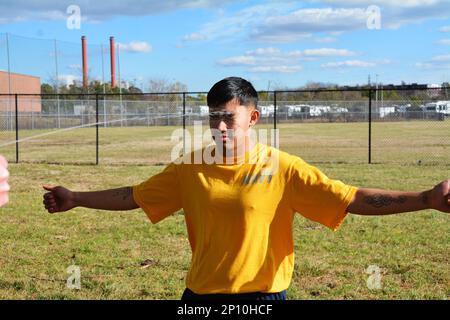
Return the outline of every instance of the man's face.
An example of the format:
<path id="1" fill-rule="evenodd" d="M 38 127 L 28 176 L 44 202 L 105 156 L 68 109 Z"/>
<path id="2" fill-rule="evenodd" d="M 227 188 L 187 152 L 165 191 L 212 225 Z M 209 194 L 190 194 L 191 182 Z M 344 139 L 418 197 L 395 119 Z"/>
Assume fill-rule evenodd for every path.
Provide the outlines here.
<path id="1" fill-rule="evenodd" d="M 210 109 L 210 127 L 213 131 L 213 138 L 217 145 L 223 145 L 223 151 L 230 150 L 228 151 L 235 150 L 247 141 L 250 128 L 254 126 L 259 118 L 259 113 L 255 107 L 240 105 L 236 99 L 233 99 L 220 108 Z"/>

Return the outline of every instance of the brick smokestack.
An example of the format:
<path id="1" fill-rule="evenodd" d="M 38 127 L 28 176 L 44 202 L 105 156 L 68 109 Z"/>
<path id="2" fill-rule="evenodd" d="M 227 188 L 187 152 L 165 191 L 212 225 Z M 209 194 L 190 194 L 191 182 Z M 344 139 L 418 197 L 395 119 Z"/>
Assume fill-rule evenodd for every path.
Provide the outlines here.
<path id="1" fill-rule="evenodd" d="M 82 41 L 82 55 L 83 73 L 83 87 L 86 88 L 88 87 L 88 77 L 87 72 L 88 68 L 87 61 L 87 56 L 86 41 L 86 37 L 84 36 L 83 35 L 81 39 Z"/>
<path id="2" fill-rule="evenodd" d="M 111 70 L 111 88 L 112 88 L 116 87 L 115 70 L 115 43 L 114 38 L 112 35 L 110 38 L 110 52 Z"/>

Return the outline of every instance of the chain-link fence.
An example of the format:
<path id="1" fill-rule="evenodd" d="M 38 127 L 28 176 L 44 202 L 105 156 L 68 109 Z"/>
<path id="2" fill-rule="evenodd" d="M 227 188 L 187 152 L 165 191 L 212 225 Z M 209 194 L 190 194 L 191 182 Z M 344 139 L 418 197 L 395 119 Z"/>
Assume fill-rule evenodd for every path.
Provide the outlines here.
<path id="1" fill-rule="evenodd" d="M 210 136 L 204 132 L 209 128 L 209 109 L 206 104 L 205 93 L 181 93 L 48 95 L 0 94 L 0 152 L 8 157 L 10 161 L 61 163 L 126 163 L 144 164 L 167 163 L 171 160 L 171 151 L 177 142 L 173 135 L 176 129 L 183 129 L 183 146 L 189 145 L 192 151 L 195 135 L 203 135 L 205 142 L 211 142 Z M 277 128 L 280 148 L 312 162 L 375 163 L 412 163 L 420 164 L 449 163 L 450 145 L 450 101 L 446 88 L 428 89 L 366 89 L 355 90 L 313 90 L 259 92 L 260 128 Z M 204 131 L 194 132 L 194 123 L 201 123 Z"/>
<path id="2" fill-rule="evenodd" d="M 83 77 L 82 64 L 81 65 L 82 57 L 81 43 L 75 43 L 58 40 L 46 39 L 40 39 L 15 35 L 6 33 L 0 33 L 0 70 L 16 74 L 31 75 L 40 75 L 49 84 L 57 90 L 62 86 L 71 85 L 75 82 L 81 83 Z M 109 79 L 105 79 L 109 73 L 109 44 L 91 44 L 87 38 L 86 51 L 86 57 L 88 81 L 100 81 L 104 83 Z M 13 86 L 9 85 L 5 93 L 15 93 Z M 42 70 L 46 70 L 46 74 L 42 74 Z"/>

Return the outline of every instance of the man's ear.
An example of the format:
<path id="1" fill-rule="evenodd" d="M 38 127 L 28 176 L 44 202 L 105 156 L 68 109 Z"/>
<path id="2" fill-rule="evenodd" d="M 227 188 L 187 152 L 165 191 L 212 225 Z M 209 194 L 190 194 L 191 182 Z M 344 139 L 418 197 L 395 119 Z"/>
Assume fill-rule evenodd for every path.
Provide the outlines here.
<path id="1" fill-rule="evenodd" d="M 260 117 L 260 112 L 255 108 L 251 111 L 250 118 L 249 127 L 255 126 L 258 121 Z"/>

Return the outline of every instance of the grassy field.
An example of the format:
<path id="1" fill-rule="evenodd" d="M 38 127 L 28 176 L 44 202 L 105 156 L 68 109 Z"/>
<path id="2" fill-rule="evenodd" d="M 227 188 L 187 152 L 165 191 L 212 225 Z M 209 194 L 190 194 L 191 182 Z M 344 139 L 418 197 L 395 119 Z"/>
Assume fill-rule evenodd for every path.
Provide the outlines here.
<path id="1" fill-rule="evenodd" d="M 75 190 L 95 190 L 135 184 L 162 170 L 163 166 L 149 165 L 160 162 L 164 163 L 168 157 L 168 128 L 126 128 L 128 130 L 102 129 L 103 152 L 100 166 L 64 164 L 23 163 L 10 165 L 12 191 L 9 204 L 0 209 L 0 298 L 7 299 L 178 299 L 183 291 L 185 277 L 191 257 L 182 212 L 153 226 L 142 211 L 120 212 L 108 212 L 77 208 L 68 213 L 51 215 L 43 209 L 41 184 L 47 183 L 64 185 Z M 296 262 L 292 283 L 288 292 L 288 299 L 450 299 L 450 215 L 428 210 L 421 212 L 382 217 L 365 217 L 349 215 L 340 230 L 333 232 L 300 216 L 296 217 L 294 229 Z M 367 137 L 366 127 L 359 124 L 285 125 L 281 134 L 281 149 L 300 155 L 308 161 L 324 161 L 316 165 L 329 176 L 357 186 L 404 190 L 423 190 L 450 176 L 450 166 L 446 164 L 422 165 L 364 164 L 367 154 L 364 143 Z M 394 149 L 384 156 L 406 163 L 414 163 L 412 154 L 436 149 L 437 156 L 448 157 L 449 139 L 439 139 L 442 128 L 419 135 L 405 123 L 405 127 L 391 126 L 376 131 L 380 133 L 395 132 L 399 144 L 413 144 L 409 147 Z M 86 146 L 86 132 L 94 129 L 75 130 L 71 135 L 54 137 L 54 142 L 60 141 L 58 162 L 89 162 L 85 155 L 95 156 L 93 146 Z M 29 153 L 22 153 L 26 161 L 49 160 L 53 152 L 44 142 L 29 142 Z M 66 288 L 67 269 L 72 264 L 81 268 L 81 291 Z M 369 275 L 365 272 L 369 265 L 380 266 L 382 277 L 380 290 L 369 290 L 366 284 Z M 425 145 L 402 135 L 401 140 L 395 130 L 411 132 L 429 142 Z M 322 149 L 308 145 L 309 137 L 315 137 Z M 11 158 L 14 150 L 8 147 L 0 152 Z M 348 147 L 342 151 L 339 146 Z"/>
<path id="2" fill-rule="evenodd" d="M 450 164 L 450 121 L 405 121 L 401 122 L 374 122 L 372 128 L 372 163 L 418 164 Z M 301 124 L 278 124 L 281 149 L 293 154 L 299 155 L 307 161 L 326 163 L 368 163 L 368 123 L 303 123 Z M 167 126 L 163 127 L 149 127 L 99 128 L 99 156 L 101 164 L 122 164 L 151 165 L 170 162 L 170 150 L 176 143 L 171 141 L 171 133 L 180 127 Z M 90 164 L 95 163 L 96 152 L 95 141 L 96 135 L 95 128 L 83 128 L 66 131 L 24 130 L 19 132 L 19 139 L 25 139 L 18 145 L 20 161 L 31 163 Z M 0 152 L 10 160 L 15 160 L 15 132 L 0 132 Z M 268 125 L 262 125 L 258 128 L 272 128 Z M 187 127 L 190 131 L 193 137 L 192 127 Z"/>

